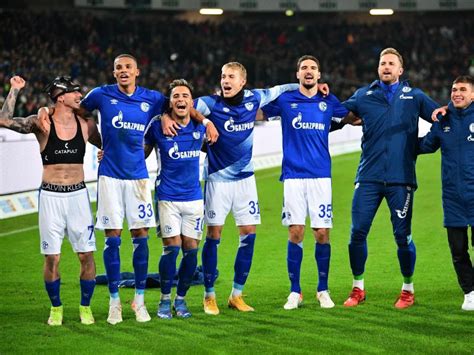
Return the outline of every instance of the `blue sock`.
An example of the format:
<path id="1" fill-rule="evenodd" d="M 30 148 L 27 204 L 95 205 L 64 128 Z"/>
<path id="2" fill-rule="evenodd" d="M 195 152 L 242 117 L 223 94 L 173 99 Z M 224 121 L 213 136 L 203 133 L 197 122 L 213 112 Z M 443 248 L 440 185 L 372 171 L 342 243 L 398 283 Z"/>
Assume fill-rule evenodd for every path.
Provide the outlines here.
<path id="1" fill-rule="evenodd" d="M 177 288 L 177 295 L 181 297 L 185 296 L 191 284 L 197 265 L 197 260 L 198 248 L 194 248 L 196 249 L 183 250 L 183 258 L 182 258 L 178 273 L 179 273 L 179 278 Z"/>
<path id="2" fill-rule="evenodd" d="M 367 243 L 366 239 L 361 240 L 357 239 L 351 239 L 348 247 L 349 249 L 349 255 L 352 272 L 354 276 L 358 276 L 363 274 L 365 270 L 365 266 L 367 258 L 368 252 L 367 247 Z"/>
<path id="3" fill-rule="evenodd" d="M 146 287 L 146 283 L 148 268 L 149 251 L 148 244 L 148 236 L 144 237 L 139 237 L 132 240 L 134 249 L 133 254 L 133 264 L 135 276 L 135 286 L 136 290 L 144 290 Z"/>
<path id="4" fill-rule="evenodd" d="M 397 251 L 400 267 L 401 272 L 403 276 L 408 278 L 413 276 L 415 267 L 416 259 L 416 248 L 414 242 L 412 241 L 411 236 L 408 238 L 409 242 L 399 243 L 398 246 L 398 251 Z"/>
<path id="5" fill-rule="evenodd" d="M 291 286 L 291 292 L 301 293 L 300 280 L 300 272 L 303 255 L 303 248 L 302 243 L 297 244 L 290 241 L 288 241 L 287 254 L 287 266 L 289 278 Z"/>
<path id="6" fill-rule="evenodd" d="M 176 260 L 179 253 L 180 247 L 178 246 L 163 246 L 163 252 L 160 259 L 159 264 L 160 282 L 161 290 L 162 294 L 170 294 L 174 278 L 176 271 Z"/>
<path id="7" fill-rule="evenodd" d="M 214 292 L 214 283 L 216 278 L 217 262 L 217 248 L 220 242 L 220 239 L 214 239 L 207 237 L 203 247 L 202 254 L 202 264 L 204 279 L 204 284 L 206 292 Z"/>
<path id="8" fill-rule="evenodd" d="M 110 294 L 118 294 L 118 286 L 120 279 L 120 253 L 121 237 L 105 237 L 105 245 L 103 253 L 104 264 L 105 266 L 108 283 L 109 290 Z"/>
<path id="9" fill-rule="evenodd" d="M 56 281 L 50 282 L 45 281 L 45 287 L 51 302 L 52 306 L 57 307 L 62 305 L 60 298 L 60 279 L 57 279 Z"/>
<path id="10" fill-rule="evenodd" d="M 80 279 L 81 295 L 81 303 L 79 303 L 83 306 L 89 306 L 90 304 L 91 298 L 93 294 L 96 283 L 95 279 L 91 280 L 86 280 Z"/>
<path id="11" fill-rule="evenodd" d="M 234 265 L 234 283 L 240 286 L 246 285 L 245 284 L 251 267 L 254 249 L 256 234 L 247 234 L 239 237 L 240 241 L 239 246 Z"/>
<path id="12" fill-rule="evenodd" d="M 318 285 L 317 290 L 318 292 L 328 290 L 328 278 L 330 262 L 331 250 L 331 246 L 329 243 L 325 244 L 316 243 L 315 250 L 315 257 L 318 269 Z"/>

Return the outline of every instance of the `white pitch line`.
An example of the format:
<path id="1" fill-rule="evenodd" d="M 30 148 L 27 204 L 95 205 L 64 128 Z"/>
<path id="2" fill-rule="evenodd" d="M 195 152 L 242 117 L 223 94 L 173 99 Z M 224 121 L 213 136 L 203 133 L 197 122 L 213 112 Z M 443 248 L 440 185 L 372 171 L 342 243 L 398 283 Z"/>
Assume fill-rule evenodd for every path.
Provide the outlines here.
<path id="1" fill-rule="evenodd" d="M 8 232 L 0 233 L 0 237 L 3 237 L 20 233 L 33 230 L 38 229 L 38 226 L 36 225 L 34 226 L 32 226 L 20 229 L 14 230 Z"/>

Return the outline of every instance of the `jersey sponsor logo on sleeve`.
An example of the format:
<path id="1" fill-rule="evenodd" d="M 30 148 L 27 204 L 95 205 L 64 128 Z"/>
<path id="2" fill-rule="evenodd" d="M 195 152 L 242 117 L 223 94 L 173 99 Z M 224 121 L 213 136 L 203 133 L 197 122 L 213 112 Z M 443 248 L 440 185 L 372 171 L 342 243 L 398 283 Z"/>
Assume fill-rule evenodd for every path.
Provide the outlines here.
<path id="1" fill-rule="evenodd" d="M 180 159 L 195 158 L 200 156 L 200 151 L 198 150 L 184 151 L 179 151 L 179 147 L 177 142 L 176 141 L 170 149 L 169 148 L 168 155 L 173 159 Z"/>
<path id="2" fill-rule="evenodd" d="M 325 125 L 324 123 L 312 122 L 302 122 L 302 114 L 303 113 L 299 112 L 297 117 L 296 117 L 292 120 L 292 124 L 293 128 L 297 129 L 310 130 L 323 130 L 325 129 Z"/>
<path id="3" fill-rule="evenodd" d="M 137 123 L 131 122 L 123 121 L 123 115 L 122 111 L 119 111 L 118 115 L 113 117 L 112 120 L 112 124 L 115 128 L 120 129 L 134 130 L 144 132 L 146 127 L 144 124 Z"/>
<path id="4" fill-rule="evenodd" d="M 254 125 L 254 121 L 250 122 L 241 124 L 235 124 L 233 118 L 229 118 L 224 124 L 224 129 L 229 132 L 238 132 L 253 129 Z"/>

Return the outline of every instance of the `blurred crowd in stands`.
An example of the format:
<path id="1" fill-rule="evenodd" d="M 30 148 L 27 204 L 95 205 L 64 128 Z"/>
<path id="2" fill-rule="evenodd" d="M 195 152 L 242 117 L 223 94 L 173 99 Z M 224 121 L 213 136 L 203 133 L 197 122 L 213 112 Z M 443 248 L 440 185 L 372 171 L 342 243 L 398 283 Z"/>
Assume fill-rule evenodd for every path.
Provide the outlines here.
<path id="1" fill-rule="evenodd" d="M 474 22 L 462 17 L 449 23 L 437 23 L 412 20 L 409 25 L 396 21 L 374 24 L 331 24 L 330 18 L 324 24 L 319 21 L 289 24 L 266 20 L 252 22 L 232 20 L 218 24 L 206 22 L 197 24 L 174 19 L 170 16 L 125 16 L 121 13 L 96 15 L 84 11 L 37 13 L 25 11 L 2 11 L 0 18 L 0 105 L 9 90 L 8 79 L 14 74 L 23 75 L 28 83 L 18 100 L 16 115 L 25 116 L 36 112 L 37 108 L 46 104 L 49 100 L 43 91 L 44 86 L 57 75 L 68 75 L 81 84 L 85 93 L 96 86 L 114 82 L 112 71 L 114 56 L 121 53 L 129 53 L 137 57 L 141 71 L 139 85 L 166 92 L 168 83 L 175 78 L 187 78 L 195 87 L 195 96 L 213 93 L 219 88 L 221 64 L 233 60 L 242 62 L 248 69 L 248 87 L 266 87 L 281 83 L 295 81 L 296 59 L 305 53 L 317 56 L 321 61 L 322 81 L 328 82 L 332 91 L 342 100 L 346 99 L 359 87 L 377 79 L 378 54 L 384 47 L 395 47 L 403 54 L 405 62 L 405 73 L 403 77 L 441 103 L 449 101 L 449 88 L 453 79 L 460 74 L 474 74 Z"/>

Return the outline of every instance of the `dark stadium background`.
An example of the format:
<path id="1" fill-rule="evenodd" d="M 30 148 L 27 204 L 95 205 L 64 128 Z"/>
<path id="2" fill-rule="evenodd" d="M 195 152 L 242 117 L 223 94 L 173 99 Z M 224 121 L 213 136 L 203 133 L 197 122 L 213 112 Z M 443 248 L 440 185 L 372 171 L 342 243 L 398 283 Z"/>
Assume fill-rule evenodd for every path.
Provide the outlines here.
<path id="1" fill-rule="evenodd" d="M 405 79 L 409 79 L 412 85 L 420 87 L 441 103 L 449 101 L 449 87 L 455 77 L 462 74 L 474 74 L 474 11 L 451 11 L 397 12 L 392 16 L 373 17 L 366 12 L 295 12 L 294 16 L 288 18 L 283 11 L 270 13 L 250 12 L 226 12 L 221 16 L 201 16 L 195 11 L 158 11 L 142 8 L 139 1 L 128 2 L 128 9 L 110 9 L 76 8 L 71 0 L 36 1 L 16 0 L 3 0 L 0 13 L 0 105 L 9 90 L 8 78 L 13 74 L 23 75 L 29 83 L 19 96 L 16 114 L 22 116 L 34 113 L 48 101 L 42 90 L 47 82 L 59 74 L 69 75 L 82 84 L 84 93 L 98 85 L 114 82 L 112 75 L 112 63 L 115 55 L 125 52 L 137 56 L 141 72 L 139 85 L 164 91 L 173 78 L 186 78 L 194 84 L 197 95 L 210 94 L 218 88 L 221 65 L 230 59 L 242 62 L 248 69 L 248 87 L 265 87 L 294 80 L 295 59 L 304 54 L 313 54 L 321 60 L 322 80 L 330 84 L 332 91 L 342 100 L 350 96 L 355 89 L 375 79 L 379 51 L 391 45 L 401 52 L 405 60 Z"/>

